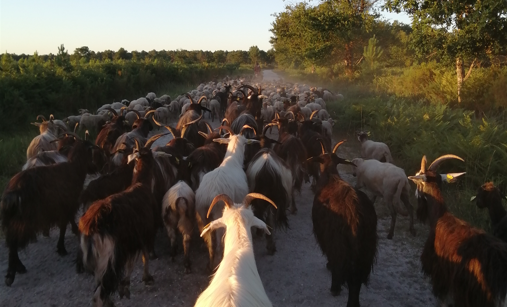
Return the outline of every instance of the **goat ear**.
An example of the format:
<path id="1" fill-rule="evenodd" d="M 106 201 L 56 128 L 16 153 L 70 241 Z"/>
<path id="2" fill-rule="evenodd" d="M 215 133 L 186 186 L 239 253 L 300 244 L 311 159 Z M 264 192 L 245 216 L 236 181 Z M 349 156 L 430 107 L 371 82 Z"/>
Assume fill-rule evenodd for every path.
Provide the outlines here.
<path id="1" fill-rule="evenodd" d="M 472 196 L 470 200 L 470 201 L 474 201 L 476 198 L 476 196 Z"/>
<path id="2" fill-rule="evenodd" d="M 139 152 L 135 152 L 137 153 L 133 153 L 128 156 L 128 160 L 127 164 L 129 164 L 134 160 L 138 159 L 140 155 Z"/>
<path id="3" fill-rule="evenodd" d="M 258 218 L 254 216 L 252 222 L 252 226 L 260 229 L 264 230 L 266 234 L 270 235 L 271 234 L 267 226 L 263 221 Z"/>
<path id="4" fill-rule="evenodd" d="M 408 179 L 413 181 L 413 182 L 417 184 L 418 183 L 423 181 L 426 182 L 426 175 L 422 174 L 420 175 L 412 176 L 408 176 Z"/>
<path id="5" fill-rule="evenodd" d="M 463 173 L 456 173 L 440 174 L 441 177 L 443 182 L 451 183 L 455 183 L 457 181 L 457 177 L 461 176 L 462 175 L 466 174 L 466 172 L 461 172 Z"/>
<path id="6" fill-rule="evenodd" d="M 230 140 L 229 138 L 215 138 L 217 139 L 213 139 L 213 141 L 221 144 L 227 144 L 231 141 Z"/>
<path id="7" fill-rule="evenodd" d="M 218 219 L 213 221 L 205 226 L 202 231 L 200 235 L 202 238 L 208 231 L 212 231 L 222 227 L 225 227 L 225 225 L 222 220 L 222 218 L 220 218 Z"/>

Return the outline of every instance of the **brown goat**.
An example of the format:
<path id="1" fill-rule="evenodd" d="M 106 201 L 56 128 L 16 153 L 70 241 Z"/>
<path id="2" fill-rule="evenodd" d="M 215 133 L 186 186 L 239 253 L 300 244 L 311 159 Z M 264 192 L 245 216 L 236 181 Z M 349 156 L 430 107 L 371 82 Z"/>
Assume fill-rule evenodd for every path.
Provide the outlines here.
<path id="1" fill-rule="evenodd" d="M 130 278 L 135 260 L 141 252 L 144 265 L 143 281 L 147 284 L 153 283 L 153 278 L 149 272 L 149 259 L 148 254 L 153 248 L 156 231 L 155 224 L 155 217 L 156 203 L 152 194 L 151 185 L 155 162 L 150 148 L 139 148 L 139 144 L 136 140 L 136 147 L 133 154 L 129 156 L 129 160 L 136 159 L 136 163 L 131 186 L 124 191 L 110 196 L 105 199 L 94 202 L 79 221 L 79 228 L 81 232 L 81 250 L 83 254 L 83 261 L 85 268 L 94 272 L 97 285 L 93 300 L 93 306 L 99 306 L 111 304 L 110 295 L 118 290 L 121 298 L 125 295 L 130 299 Z"/>
<path id="2" fill-rule="evenodd" d="M 328 260 L 328 268 L 332 273 L 332 280 L 331 291 L 333 295 L 339 295 L 341 291 L 341 285 L 347 282 L 349 291 L 347 307 L 358 307 L 361 284 L 366 284 L 377 255 L 377 217 L 373 204 L 363 192 L 355 189 L 340 178 L 337 169 L 337 164 L 353 164 L 335 155 L 337 149 L 344 141 L 335 144 L 332 154 L 325 153 L 322 149 L 322 154 L 312 159 L 320 163 L 322 173 L 317 184 L 312 211 L 313 231 L 319 245 Z"/>
<path id="3" fill-rule="evenodd" d="M 69 156 L 69 161 L 47 166 L 42 166 L 25 170 L 12 177 L 3 193 L 0 208 L 0 216 L 2 216 L 2 227 L 9 250 L 9 262 L 5 282 L 8 287 L 13 284 L 16 273 L 25 273 L 26 269 L 20 260 L 18 254 L 18 249 L 26 247 L 30 241 L 35 241 L 38 233 L 56 225 L 60 228 L 60 234 L 57 246 L 57 252 L 61 255 L 67 255 L 64 243 L 66 227 L 69 222 L 73 225 L 73 229 L 77 232 L 77 228 L 74 219 L 79 206 L 78 200 L 88 171 L 92 168 L 92 149 L 94 145 L 87 141 L 77 140 Z"/>
<path id="4" fill-rule="evenodd" d="M 420 220 L 430 225 L 430 233 L 424 247 L 421 257 L 422 269 L 425 275 L 431 278 L 433 289 L 433 294 L 442 301 L 446 301 L 452 298 L 455 306 L 478 307 L 494 307 L 503 306 L 507 292 L 507 245 L 500 240 L 486 233 L 482 230 L 474 228 L 467 223 L 453 216 L 446 208 L 439 188 L 444 178 L 448 182 L 454 182 L 455 178 L 463 173 L 442 176 L 436 172 L 437 167 L 445 160 L 452 159 L 464 160 L 454 155 L 445 155 L 438 158 L 427 168 L 425 155 L 421 163 L 421 170 L 414 176 L 408 177 L 417 184 L 418 207 L 417 215 Z"/>

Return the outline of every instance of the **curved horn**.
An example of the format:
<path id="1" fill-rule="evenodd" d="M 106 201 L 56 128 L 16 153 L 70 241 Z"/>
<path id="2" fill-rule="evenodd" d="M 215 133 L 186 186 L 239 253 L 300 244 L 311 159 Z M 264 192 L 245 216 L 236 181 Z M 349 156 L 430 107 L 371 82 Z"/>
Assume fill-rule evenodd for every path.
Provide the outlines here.
<path id="1" fill-rule="evenodd" d="M 334 146 L 332 153 L 335 154 L 339 146 L 345 142 L 347 141 L 345 140 L 343 140 L 339 142 Z"/>
<path id="2" fill-rule="evenodd" d="M 313 117 L 316 113 L 318 113 L 319 110 L 316 110 L 312 112 L 310 118 L 311 121 Z"/>
<path id="3" fill-rule="evenodd" d="M 243 201 L 244 207 L 248 208 L 249 207 L 252 200 L 255 199 L 261 199 L 265 201 L 270 203 L 276 210 L 277 208 L 277 207 L 275 203 L 270 199 L 264 195 L 259 193 L 251 193 L 247 194 Z"/>
<path id="4" fill-rule="evenodd" d="M 79 122 L 76 122 L 73 133 L 76 133 L 77 129 L 78 125 L 79 127 Z"/>
<path id="5" fill-rule="evenodd" d="M 234 135 L 234 133 L 230 127 L 228 126 L 220 126 L 217 128 L 219 131 L 219 133 L 221 129 L 222 131 L 222 129 L 227 131 L 231 134 L 229 135 Z"/>
<path id="6" fill-rule="evenodd" d="M 151 148 L 151 147 L 155 141 L 159 139 L 159 138 L 168 134 L 172 134 L 172 132 L 170 131 L 165 133 L 155 135 L 148 139 L 144 147 L 147 148 Z"/>
<path id="7" fill-rule="evenodd" d="M 115 116 L 118 116 L 117 111 L 116 113 L 116 109 L 115 111 L 114 109 L 110 107 L 107 107 L 103 109 L 111 111 Z"/>
<path id="8" fill-rule="evenodd" d="M 49 120 L 52 121 L 54 120 L 54 115 L 52 114 L 50 114 Z"/>
<path id="9" fill-rule="evenodd" d="M 199 104 L 200 105 L 202 101 L 203 100 L 207 100 L 207 97 L 203 95 L 204 96 L 201 96 L 197 104 Z"/>
<path id="10" fill-rule="evenodd" d="M 192 124 L 196 123 L 200 120 L 202 119 L 203 115 L 201 114 L 198 118 L 185 124 L 185 125 L 182 126 L 185 127 L 186 127 Z"/>
<path id="11" fill-rule="evenodd" d="M 247 88 L 251 90 L 252 90 L 253 93 L 257 95 L 259 94 L 258 91 L 259 90 L 249 85 L 243 85 L 238 88 L 241 88 L 245 87 Z"/>
<path id="12" fill-rule="evenodd" d="M 215 204 L 220 201 L 223 201 L 228 208 L 234 207 L 234 203 L 233 201 L 228 195 L 224 194 L 220 194 L 216 196 L 215 196 L 208 210 L 207 214 L 207 218 L 209 218 L 209 216 Z"/>
<path id="13" fill-rule="evenodd" d="M 325 148 L 323 143 L 321 139 L 318 139 L 321 146 L 321 148 L 322 154 L 326 154 Z"/>
<path id="14" fill-rule="evenodd" d="M 128 109 L 126 108 L 128 107 L 124 106 L 120 109 L 120 116 L 123 116 L 123 112 Z"/>
<path id="15" fill-rule="evenodd" d="M 164 127 L 172 134 L 173 138 L 174 138 L 178 137 L 176 135 L 177 133 L 179 136 L 179 131 L 174 128 L 171 127 L 167 125 L 163 125 L 157 121 L 153 116 L 152 118 L 153 122 L 158 126 L 160 127 Z"/>
<path id="16" fill-rule="evenodd" d="M 433 161 L 428 168 L 428 170 L 435 171 L 441 163 L 442 162 L 446 160 L 453 159 L 457 159 L 463 161 L 465 160 L 460 157 L 452 154 L 448 154 L 446 155 L 441 156 Z"/>
<path id="17" fill-rule="evenodd" d="M 190 94 L 189 93 L 185 93 L 185 96 L 190 99 L 192 105 L 193 103 L 194 105 L 194 102 Z"/>
<path id="18" fill-rule="evenodd" d="M 139 141 L 136 139 L 134 139 L 135 144 L 134 151 L 139 151 L 140 147 Z"/>
<path id="19" fill-rule="evenodd" d="M 140 113 L 136 110 L 130 109 L 132 110 L 128 110 L 125 114 L 125 115 L 130 112 L 134 112 L 137 116 L 137 119 L 141 118 L 141 117 Z"/>
<path id="20" fill-rule="evenodd" d="M 277 126 L 277 123 L 271 123 L 267 124 L 263 129 L 262 134 L 264 137 L 266 134 L 266 132 L 268 128 L 273 126 Z"/>
<path id="21" fill-rule="evenodd" d="M 213 132 L 213 128 L 211 126 L 208 122 L 204 121 L 205 124 L 210 134 L 211 133 Z"/>
<path id="22" fill-rule="evenodd" d="M 276 112 L 275 115 L 275 120 L 281 119 L 280 118 L 280 116 L 278 112 Z"/>
<path id="23" fill-rule="evenodd" d="M 83 139 L 88 140 L 90 134 L 88 130 L 86 130 L 85 133 L 85 138 Z"/>
<path id="24" fill-rule="evenodd" d="M 256 129 L 248 125 L 244 125 L 241 129 L 239 133 L 241 136 L 245 128 L 246 129 L 252 129 L 254 132 L 256 136 L 257 134 L 257 133 Z"/>
<path id="25" fill-rule="evenodd" d="M 297 119 L 296 118 L 296 117 L 292 111 L 287 111 L 287 113 L 285 115 L 286 119 L 288 114 L 292 114 L 293 120 Z"/>
<path id="26" fill-rule="evenodd" d="M 230 125 L 230 123 L 227 118 L 224 118 L 221 123 L 221 126 L 224 126 L 224 120 L 228 125 L 229 127 Z"/>
<path id="27" fill-rule="evenodd" d="M 46 118 L 42 115 L 37 115 L 36 120 L 39 120 L 39 117 L 43 119 L 42 120 L 44 123 L 46 120 Z"/>

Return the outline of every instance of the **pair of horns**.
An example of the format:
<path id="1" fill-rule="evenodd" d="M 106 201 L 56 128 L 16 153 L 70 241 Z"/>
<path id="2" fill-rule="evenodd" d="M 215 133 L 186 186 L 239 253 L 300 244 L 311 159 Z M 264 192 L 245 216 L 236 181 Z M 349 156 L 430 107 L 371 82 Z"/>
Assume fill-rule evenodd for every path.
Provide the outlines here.
<path id="1" fill-rule="evenodd" d="M 241 135 L 242 135 L 244 130 L 247 129 L 252 129 L 257 136 L 257 132 L 256 129 L 248 125 L 244 125 L 241 129 L 239 133 Z M 229 126 L 221 126 L 216 129 L 223 130 L 225 130 L 231 134 L 229 135 L 235 135 L 235 134 Z"/>
<path id="2" fill-rule="evenodd" d="M 278 208 L 277 207 L 275 203 L 267 197 L 262 194 L 256 193 L 251 193 L 247 194 L 243 201 L 243 207 L 248 208 L 253 200 L 256 199 L 260 199 L 270 203 L 276 210 Z M 232 199 L 226 194 L 220 194 L 215 197 L 212 202 L 207 213 L 207 218 L 209 218 L 209 216 L 215 204 L 221 201 L 223 201 L 227 207 L 228 208 L 232 208 L 234 207 L 234 203 Z"/>
<path id="3" fill-rule="evenodd" d="M 443 161 L 452 159 L 456 159 L 465 162 L 462 158 L 456 155 L 451 154 L 447 154 L 439 157 L 432 162 L 428 168 L 426 168 L 427 160 L 425 154 L 423 157 L 422 156 L 420 173 L 422 173 L 422 174 L 426 172 L 426 170 L 435 171 L 440 166 Z"/>
<path id="4" fill-rule="evenodd" d="M 334 147 L 332 151 L 333 154 L 336 154 L 336 152 L 339 146 L 343 144 L 343 143 L 347 141 L 345 140 L 341 140 L 343 141 L 338 142 Z M 326 154 L 324 144 L 323 144 L 321 139 L 318 139 L 320 143 L 321 146 L 322 154 Z"/>

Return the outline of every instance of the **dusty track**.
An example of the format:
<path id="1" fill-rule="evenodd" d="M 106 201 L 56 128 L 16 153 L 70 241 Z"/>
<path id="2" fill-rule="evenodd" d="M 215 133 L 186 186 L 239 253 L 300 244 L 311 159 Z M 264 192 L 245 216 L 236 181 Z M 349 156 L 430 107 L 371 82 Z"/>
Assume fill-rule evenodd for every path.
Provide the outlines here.
<path id="1" fill-rule="evenodd" d="M 274 306 L 345 306 L 348 293 L 346 288 L 338 298 L 330 295 L 331 274 L 325 268 L 326 260 L 321 253 L 312 233 L 311 209 L 313 201 L 313 193 L 305 183 L 301 195 L 296 196 L 298 214 L 289 216 L 289 230 L 276 232 L 277 253 L 273 256 L 267 255 L 264 238 L 253 236 L 257 266 L 266 291 Z M 0 306 L 89 306 L 94 287 L 93 276 L 86 274 L 76 275 L 73 262 L 78 245 L 76 237 L 72 235 L 69 227 L 65 242 L 69 255 L 61 258 L 56 252 L 58 230 L 52 230 L 50 238 L 40 237 L 38 242 L 29 245 L 27 249 L 20 252 L 20 257 L 28 271 L 25 275 L 17 275 L 11 288 L 0 282 Z M 379 245 L 377 263 L 371 276 L 369 286 L 362 288 L 360 298 L 362 306 L 435 306 L 436 302 L 431 293 L 431 287 L 421 272 L 419 257 L 427 234 L 426 227 L 416 223 L 417 237 L 412 237 L 408 232 L 408 219 L 399 216 L 393 240 L 386 240 L 390 219 L 386 214 L 385 206 L 377 201 Z M 117 306 L 193 306 L 197 297 L 208 284 L 209 278 L 205 271 L 207 252 L 201 240 L 196 233 L 192 242 L 191 259 L 193 264 L 192 273 L 183 274 L 183 258 L 180 253 L 173 263 L 169 257 L 169 241 L 162 229 L 157 236 L 156 247 L 159 258 L 151 262 L 150 268 L 155 280 L 154 286 L 146 286 L 141 282 L 142 270 L 140 260 L 132 276 L 131 299 L 119 300 L 118 296 L 113 297 Z M 340 147 L 339 155 L 350 159 L 359 155 L 357 144 L 352 140 Z M 7 269 L 7 250 L 2 243 L 0 249 L 0 272 L 3 276 Z M 340 165 L 339 170 L 342 177 L 354 185 L 355 180 L 350 174 L 351 168 Z M 277 75 L 270 71 L 264 71 L 264 80 L 279 79 Z"/>

